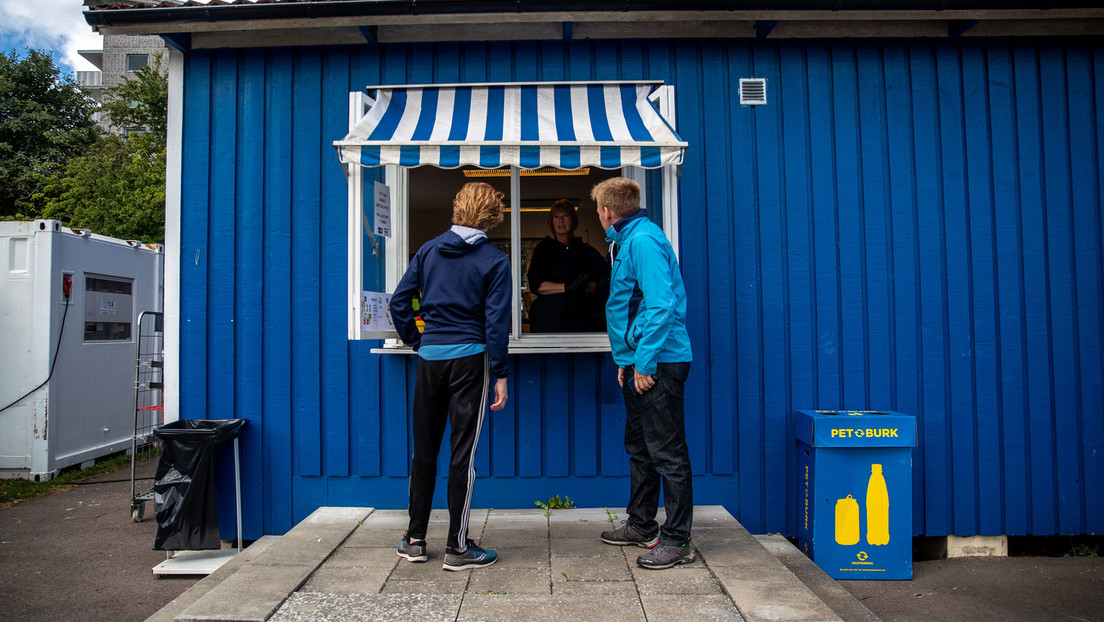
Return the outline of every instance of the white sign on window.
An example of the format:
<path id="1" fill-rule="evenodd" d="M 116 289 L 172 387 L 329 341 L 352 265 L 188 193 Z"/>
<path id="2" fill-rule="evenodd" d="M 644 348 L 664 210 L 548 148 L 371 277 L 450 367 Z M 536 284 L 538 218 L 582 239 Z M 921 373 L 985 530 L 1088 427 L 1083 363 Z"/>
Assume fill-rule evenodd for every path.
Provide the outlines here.
<path id="1" fill-rule="evenodd" d="M 363 337 L 387 338 L 398 336 L 389 312 L 389 303 L 391 295 L 387 293 L 362 291 L 362 300 L 361 333 Z"/>
<path id="2" fill-rule="evenodd" d="M 390 188 L 386 185 L 380 182 L 376 181 L 374 185 L 375 190 L 374 195 L 374 233 L 387 238 L 391 238 L 391 201 Z"/>

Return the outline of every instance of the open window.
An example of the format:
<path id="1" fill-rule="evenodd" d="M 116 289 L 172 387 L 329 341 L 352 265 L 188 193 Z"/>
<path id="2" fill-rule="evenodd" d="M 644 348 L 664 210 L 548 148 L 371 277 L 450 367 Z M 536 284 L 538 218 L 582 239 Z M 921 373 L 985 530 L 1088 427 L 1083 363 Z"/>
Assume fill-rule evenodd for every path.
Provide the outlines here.
<path id="1" fill-rule="evenodd" d="M 464 182 L 487 181 L 505 195 L 506 220 L 487 235 L 511 260 L 514 296 L 510 351 L 517 352 L 609 351 L 604 327 L 602 265 L 608 266 L 608 246 L 589 192 L 601 180 L 623 174 L 641 184 L 642 202 L 652 219 L 662 226 L 677 251 L 677 169 L 685 145 L 673 130 L 673 90 L 657 83 L 622 83 L 618 82 L 378 87 L 373 98 L 361 93 L 350 93 L 350 134 L 336 143 L 349 179 L 349 339 L 385 339 L 384 352 L 405 350 L 393 334 L 378 330 L 380 317 L 386 313 L 383 294 L 393 291 L 417 248 L 451 226 L 451 201 Z M 551 331 L 541 318 L 554 294 L 540 301 L 539 283 L 529 283 L 529 275 L 541 275 L 555 232 L 550 229 L 551 217 L 563 211 L 563 199 L 577 208 L 574 240 L 572 250 L 584 253 L 591 263 L 583 295 L 573 297 L 572 313 L 587 315 L 577 323 Z M 380 234 L 375 206 L 378 188 L 386 188 L 388 235 Z"/>

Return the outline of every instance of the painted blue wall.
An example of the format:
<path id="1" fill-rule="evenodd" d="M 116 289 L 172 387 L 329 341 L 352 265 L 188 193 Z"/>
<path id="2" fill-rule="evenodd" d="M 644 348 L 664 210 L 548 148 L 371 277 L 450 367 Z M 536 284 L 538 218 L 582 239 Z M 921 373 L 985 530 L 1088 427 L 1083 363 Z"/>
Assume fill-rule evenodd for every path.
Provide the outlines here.
<path id="1" fill-rule="evenodd" d="M 346 134 L 348 92 L 371 84 L 551 80 L 659 79 L 676 86 L 678 130 L 690 144 L 680 178 L 682 264 L 694 318 L 691 330 L 695 359 L 687 393 L 687 428 L 696 478 L 696 504 L 724 504 L 750 531 L 795 533 L 792 410 L 809 408 L 887 409 L 917 416 L 919 439 L 913 462 L 914 532 L 929 535 L 1101 533 L 1104 521 L 1104 414 L 1102 371 L 1104 274 L 1100 152 L 1104 128 L 1104 49 L 1099 42 L 1032 40 L 743 41 L 739 40 L 433 44 L 189 52 L 186 57 L 181 275 L 181 410 L 185 418 L 247 417 L 243 452 L 246 538 L 283 532 L 320 505 L 406 506 L 412 368 L 408 357 L 370 354 L 374 343 L 346 341 L 346 184 L 330 141 Z M 581 505 L 622 509 L 627 499 L 627 461 L 622 448 L 623 413 L 608 356 L 588 355 L 516 355 L 508 408 L 491 416 L 479 449 L 476 507 L 531 507 L 537 499 L 565 493 Z M 740 77 L 766 77 L 769 105 L 740 108 L 736 91 Z"/>

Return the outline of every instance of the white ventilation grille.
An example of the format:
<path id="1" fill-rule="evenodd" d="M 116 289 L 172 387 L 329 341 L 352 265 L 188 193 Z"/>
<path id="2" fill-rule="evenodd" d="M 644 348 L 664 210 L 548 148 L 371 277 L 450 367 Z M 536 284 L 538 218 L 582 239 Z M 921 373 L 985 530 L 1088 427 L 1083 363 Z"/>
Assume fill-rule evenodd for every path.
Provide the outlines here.
<path id="1" fill-rule="evenodd" d="M 765 105 L 767 102 L 766 83 L 766 79 L 762 78 L 745 78 L 739 80 L 740 102 L 741 105 Z"/>

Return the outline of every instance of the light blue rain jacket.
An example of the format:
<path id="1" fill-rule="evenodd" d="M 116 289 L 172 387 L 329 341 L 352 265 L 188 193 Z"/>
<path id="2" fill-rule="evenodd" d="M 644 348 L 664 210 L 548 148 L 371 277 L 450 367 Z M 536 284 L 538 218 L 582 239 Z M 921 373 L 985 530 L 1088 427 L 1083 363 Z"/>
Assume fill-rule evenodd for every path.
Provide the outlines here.
<path id="1" fill-rule="evenodd" d="M 670 244 L 659 227 L 649 220 L 643 209 L 623 218 L 606 230 L 607 238 L 617 244 L 616 256 L 613 260 L 610 291 L 606 306 L 607 328 L 614 360 L 619 367 L 634 366 L 639 373 L 647 375 L 655 374 L 657 363 L 691 362 L 692 358 L 690 342 L 686 327 L 686 294 L 678 263 Z"/>

